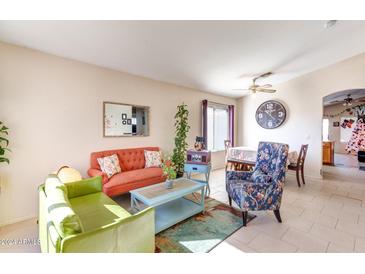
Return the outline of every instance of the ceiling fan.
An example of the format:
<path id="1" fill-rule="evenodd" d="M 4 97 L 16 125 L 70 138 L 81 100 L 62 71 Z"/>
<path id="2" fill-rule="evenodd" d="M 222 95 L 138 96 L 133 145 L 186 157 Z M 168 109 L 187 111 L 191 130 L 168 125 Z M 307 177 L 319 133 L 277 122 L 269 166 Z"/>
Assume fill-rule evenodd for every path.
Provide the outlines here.
<path id="1" fill-rule="evenodd" d="M 354 102 L 356 103 L 361 102 L 365 102 L 365 99 L 360 99 L 354 100 L 351 96 L 351 94 L 348 94 L 347 97 L 342 100 L 336 100 L 329 103 L 333 104 L 343 102 L 342 106 L 351 106 Z"/>
<path id="2" fill-rule="evenodd" d="M 270 72 L 268 72 L 253 78 L 252 86 L 251 84 L 247 89 L 232 89 L 234 90 L 247 91 L 247 90 L 252 92 L 253 94 L 259 92 L 269 93 L 273 93 L 277 91 L 275 89 L 271 89 L 272 85 L 268 84 L 262 85 L 256 84 L 256 82 L 258 79 L 265 78 L 272 75 L 274 73 Z"/>

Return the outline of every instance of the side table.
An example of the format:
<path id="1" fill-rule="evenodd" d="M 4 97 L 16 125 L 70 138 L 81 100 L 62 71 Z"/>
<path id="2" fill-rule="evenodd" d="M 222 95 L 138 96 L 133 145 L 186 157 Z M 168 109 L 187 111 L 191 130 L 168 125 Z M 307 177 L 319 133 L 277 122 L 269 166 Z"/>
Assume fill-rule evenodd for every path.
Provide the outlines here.
<path id="1" fill-rule="evenodd" d="M 209 180 L 211 168 L 211 164 L 210 163 L 205 165 L 206 164 L 191 164 L 185 163 L 184 167 L 184 171 L 186 174 L 188 179 L 190 179 L 197 182 L 203 183 L 205 184 L 207 188 L 206 194 L 207 198 L 210 194 L 210 189 Z M 200 173 L 205 174 L 205 180 L 203 180 L 191 179 L 192 172 L 193 173 Z"/>

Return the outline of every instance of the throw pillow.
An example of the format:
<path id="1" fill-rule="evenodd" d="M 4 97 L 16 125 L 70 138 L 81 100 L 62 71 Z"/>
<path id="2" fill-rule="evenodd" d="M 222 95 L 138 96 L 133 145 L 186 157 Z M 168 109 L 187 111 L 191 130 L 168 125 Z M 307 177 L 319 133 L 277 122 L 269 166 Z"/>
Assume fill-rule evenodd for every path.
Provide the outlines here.
<path id="1" fill-rule="evenodd" d="M 63 166 L 58 170 L 57 175 L 61 182 L 65 184 L 68 183 L 82 180 L 82 177 L 79 171 L 73 168 L 67 166 Z"/>
<path id="2" fill-rule="evenodd" d="M 145 168 L 157 167 L 161 167 L 162 164 L 161 155 L 160 151 L 149 151 L 145 150 L 144 152 L 145 156 Z"/>
<path id="3" fill-rule="evenodd" d="M 45 191 L 47 198 L 47 204 L 48 208 L 49 216 L 54 226 L 58 233 L 62 238 L 82 232 L 83 228 L 79 217 L 73 210 L 68 199 L 67 194 L 67 190 L 66 186 L 62 183 L 60 181 L 56 175 L 50 175 L 47 179 L 45 183 Z"/>
<path id="4" fill-rule="evenodd" d="M 113 154 L 113 155 L 102 158 L 97 158 L 97 160 L 99 164 L 102 171 L 107 174 L 108 178 L 109 178 L 116 174 L 121 172 L 121 170 L 118 157 L 116 154 Z"/>

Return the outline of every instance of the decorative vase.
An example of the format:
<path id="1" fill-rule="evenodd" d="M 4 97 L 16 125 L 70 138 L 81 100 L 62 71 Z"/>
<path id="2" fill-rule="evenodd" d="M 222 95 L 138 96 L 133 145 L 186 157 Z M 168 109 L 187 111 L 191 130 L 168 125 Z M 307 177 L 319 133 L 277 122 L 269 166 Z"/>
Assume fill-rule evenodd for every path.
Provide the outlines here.
<path id="1" fill-rule="evenodd" d="M 172 189 L 173 187 L 173 181 L 171 180 L 166 180 L 165 185 L 166 183 L 166 188 L 168 189 Z"/>

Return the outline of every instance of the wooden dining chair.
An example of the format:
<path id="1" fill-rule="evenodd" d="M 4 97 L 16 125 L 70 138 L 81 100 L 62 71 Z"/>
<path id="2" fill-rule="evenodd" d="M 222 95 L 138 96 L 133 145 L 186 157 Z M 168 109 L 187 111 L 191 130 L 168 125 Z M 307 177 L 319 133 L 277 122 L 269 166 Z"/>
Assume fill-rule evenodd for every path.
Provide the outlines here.
<path id="1" fill-rule="evenodd" d="M 227 170 L 230 165 L 230 168 L 233 168 L 231 167 L 235 165 L 233 164 L 232 163 L 228 161 L 228 150 L 231 146 L 232 148 L 232 145 L 231 140 L 224 140 L 225 152 L 226 161 L 225 166 L 225 170 Z"/>
<path id="2" fill-rule="evenodd" d="M 300 178 L 299 171 L 301 174 L 303 184 L 305 184 L 304 173 L 304 165 L 307 153 L 308 148 L 308 144 L 304 144 L 306 145 L 302 145 L 300 151 L 297 161 L 294 165 L 294 163 L 289 165 L 288 168 L 290 170 L 296 171 L 296 175 L 298 187 L 301 187 L 300 180 Z"/>
<path id="3" fill-rule="evenodd" d="M 231 146 L 232 148 L 232 145 L 231 140 L 224 140 L 225 151 L 226 155 L 228 152 L 228 150 Z"/>

